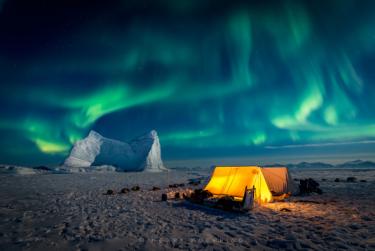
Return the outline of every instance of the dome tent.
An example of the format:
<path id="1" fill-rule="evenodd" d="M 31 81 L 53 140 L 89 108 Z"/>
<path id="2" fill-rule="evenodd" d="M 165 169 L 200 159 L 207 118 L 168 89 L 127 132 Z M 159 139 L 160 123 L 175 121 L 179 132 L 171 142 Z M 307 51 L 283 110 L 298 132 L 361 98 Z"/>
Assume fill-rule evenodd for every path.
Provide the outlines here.
<path id="1" fill-rule="evenodd" d="M 272 201 L 273 194 L 276 195 L 292 193 L 293 188 L 291 179 L 289 174 L 287 168 L 283 167 L 275 168 L 263 168 L 256 166 L 243 166 L 225 167 L 216 166 L 209 181 L 204 189 L 209 191 L 215 196 L 232 196 L 236 199 L 242 199 L 246 189 L 255 188 L 255 201 L 262 203 Z"/>

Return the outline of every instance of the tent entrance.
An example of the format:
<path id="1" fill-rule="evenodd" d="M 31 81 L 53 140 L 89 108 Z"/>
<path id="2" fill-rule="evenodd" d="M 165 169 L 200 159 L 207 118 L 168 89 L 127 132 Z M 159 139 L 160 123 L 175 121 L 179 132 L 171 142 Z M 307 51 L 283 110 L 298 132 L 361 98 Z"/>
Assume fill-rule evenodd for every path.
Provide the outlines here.
<path id="1" fill-rule="evenodd" d="M 238 200 L 242 200 L 245 192 L 245 187 L 250 188 L 255 187 L 255 200 L 259 202 L 267 202 L 272 200 L 272 195 L 268 188 L 267 184 L 261 171 L 261 168 L 254 166 L 248 166 L 244 167 L 216 167 L 212 175 L 210 181 L 204 189 L 210 191 L 214 195 L 218 197 L 223 196 L 232 196 Z"/>

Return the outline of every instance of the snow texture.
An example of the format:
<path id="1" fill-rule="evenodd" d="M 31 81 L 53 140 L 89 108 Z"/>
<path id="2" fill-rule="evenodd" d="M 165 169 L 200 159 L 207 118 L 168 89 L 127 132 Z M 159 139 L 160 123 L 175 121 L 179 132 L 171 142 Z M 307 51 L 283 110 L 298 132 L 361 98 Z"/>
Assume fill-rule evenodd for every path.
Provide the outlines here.
<path id="1" fill-rule="evenodd" d="M 172 169 L 168 172 L 151 173 L 147 172 L 99 172 L 74 173 L 67 175 L 0 175 L 0 250 L 26 250 L 31 251 L 52 250 L 234 250 L 375 250 L 375 169 L 309 169 L 305 168 L 291 170 L 291 175 L 298 179 L 312 178 L 319 182 L 324 193 L 320 195 L 313 194 L 301 196 L 293 196 L 284 201 L 255 205 L 253 211 L 244 214 L 224 211 L 190 203 L 180 199 L 173 199 L 166 202 L 160 202 L 162 194 L 173 194 L 189 189 L 204 188 L 204 182 L 197 186 L 189 185 L 189 180 L 209 177 L 209 168 L 193 171 Z M 357 178 L 358 182 L 335 182 L 336 177 L 343 181 L 352 176 Z M 130 188 L 138 185 L 141 190 L 119 193 L 124 188 Z M 169 188 L 169 184 L 185 184 L 185 187 Z M 114 190 L 115 194 L 105 195 L 108 189 Z M 159 187 L 161 190 L 154 191 L 153 187 Z"/>
<path id="2" fill-rule="evenodd" d="M 151 171 L 155 172 L 165 170 L 161 157 L 160 142 L 156 131 L 152 129 L 152 131 L 129 142 L 129 143 L 111 139 L 105 137 L 92 130 L 86 138 L 76 142 L 70 154 L 64 163 L 64 166 L 71 168 L 87 168 L 97 166 L 109 165 L 115 167 L 117 171 Z"/>

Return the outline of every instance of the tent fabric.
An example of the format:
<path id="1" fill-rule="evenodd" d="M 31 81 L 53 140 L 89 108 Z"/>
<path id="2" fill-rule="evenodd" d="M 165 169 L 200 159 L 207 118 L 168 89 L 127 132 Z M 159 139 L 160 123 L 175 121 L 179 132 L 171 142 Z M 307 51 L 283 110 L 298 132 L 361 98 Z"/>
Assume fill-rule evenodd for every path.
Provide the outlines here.
<path id="1" fill-rule="evenodd" d="M 218 196 L 225 195 L 232 196 L 236 198 L 243 198 L 246 186 L 249 189 L 255 186 L 255 200 L 259 202 L 268 202 L 272 200 L 272 195 L 269 189 L 266 181 L 263 175 L 261 168 L 254 166 L 243 166 L 239 167 L 217 167 L 215 168 L 210 180 L 204 189 L 207 190 L 213 194 Z"/>
<path id="2" fill-rule="evenodd" d="M 285 167 L 262 167 L 261 169 L 266 181 L 269 188 L 269 189 L 273 195 L 292 194 L 294 190 L 293 182 L 291 178 L 287 168 Z"/>
<path id="3" fill-rule="evenodd" d="M 222 195 L 232 196 L 238 199 L 243 198 L 246 186 L 249 189 L 255 186 L 255 200 L 258 202 L 270 202 L 272 199 L 272 195 L 277 196 L 285 194 L 292 194 L 294 191 L 293 181 L 286 167 L 269 167 L 247 166 L 243 166 L 223 167 L 217 166 L 214 170 L 208 183 L 204 189 L 207 190 L 216 196 L 224 196 Z"/>

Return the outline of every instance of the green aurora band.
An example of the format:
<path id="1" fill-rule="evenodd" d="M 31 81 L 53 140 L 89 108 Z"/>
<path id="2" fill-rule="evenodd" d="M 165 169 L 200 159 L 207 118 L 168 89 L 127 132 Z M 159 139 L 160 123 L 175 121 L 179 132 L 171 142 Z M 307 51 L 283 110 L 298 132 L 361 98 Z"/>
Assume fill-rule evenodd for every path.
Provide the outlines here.
<path id="1" fill-rule="evenodd" d="M 234 4 L 207 18 L 199 14 L 209 10 L 209 1 L 177 1 L 160 1 L 167 17 L 144 17 L 135 16 L 119 25 L 104 14 L 90 22 L 84 22 L 61 38 L 49 41 L 50 46 L 29 54 L 27 61 L 0 55 L 0 66 L 5 72 L 1 89 L 2 116 L 0 122 L 0 135 L 7 135 L 4 141 L 14 135 L 17 140 L 11 143 L 3 142 L 1 147 L 14 149 L 1 153 L 1 161 L 24 154 L 23 145 L 26 140 L 35 148 L 34 153 L 64 156 L 76 141 L 86 136 L 90 129 L 95 129 L 107 136 L 125 140 L 154 128 L 159 132 L 162 146 L 204 149 L 246 147 L 250 149 L 290 145 L 362 141 L 375 140 L 375 48 L 375 2 L 362 5 L 355 1 L 333 1 L 320 9 L 300 1 L 287 1 L 281 4 L 268 5 Z M 320 12 L 324 7 L 335 9 L 335 22 L 330 20 L 329 14 Z M 5 0 L 0 16 L 12 11 Z M 8 63 L 19 61 L 20 66 L 14 71 Z M 124 4 L 115 9 L 132 8 Z M 93 13 L 102 13 L 95 9 Z"/>

